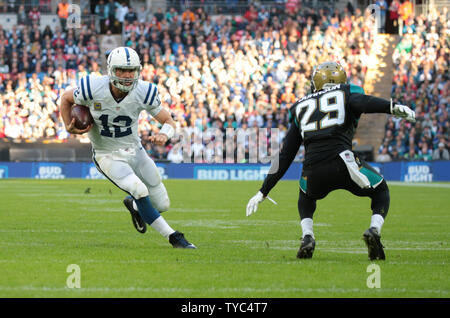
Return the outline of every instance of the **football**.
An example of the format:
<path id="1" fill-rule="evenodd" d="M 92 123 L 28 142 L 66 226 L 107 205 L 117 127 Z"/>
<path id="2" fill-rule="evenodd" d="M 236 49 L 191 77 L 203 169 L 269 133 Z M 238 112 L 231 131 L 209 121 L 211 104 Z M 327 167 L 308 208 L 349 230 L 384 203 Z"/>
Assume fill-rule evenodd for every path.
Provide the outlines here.
<path id="1" fill-rule="evenodd" d="M 90 112 L 88 107 L 81 105 L 74 105 L 71 110 L 71 114 L 72 118 L 75 118 L 75 127 L 78 129 L 82 130 L 86 128 L 91 124 L 93 123 L 93 118 Z"/>

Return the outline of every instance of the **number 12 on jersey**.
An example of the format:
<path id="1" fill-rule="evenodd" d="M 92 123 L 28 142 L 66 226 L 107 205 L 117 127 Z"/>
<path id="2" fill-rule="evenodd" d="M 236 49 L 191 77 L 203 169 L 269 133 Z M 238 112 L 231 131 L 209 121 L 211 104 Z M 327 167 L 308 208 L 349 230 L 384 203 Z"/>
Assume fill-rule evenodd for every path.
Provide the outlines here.
<path id="1" fill-rule="evenodd" d="M 121 115 L 114 118 L 113 121 L 115 123 L 124 122 L 124 127 L 113 125 L 114 130 L 114 134 L 111 132 L 110 127 L 108 124 L 108 119 L 109 115 L 104 114 L 99 117 L 101 121 L 103 128 L 100 133 L 102 136 L 118 138 L 126 136 L 132 134 L 132 132 L 131 127 L 126 127 L 131 125 L 132 121 L 131 117 Z M 123 131 L 122 128 L 127 128 Z"/>
<path id="2" fill-rule="evenodd" d="M 297 105 L 296 112 L 296 117 L 299 118 L 299 114 L 306 108 L 306 110 L 300 121 L 302 137 L 304 137 L 304 133 L 306 132 L 319 130 L 331 127 L 337 125 L 341 125 L 344 123 L 345 119 L 344 92 L 340 90 L 335 90 L 322 95 L 319 99 L 311 98 L 306 100 Z M 326 114 L 319 122 L 315 121 L 310 122 L 311 117 L 317 109 L 318 106 L 319 111 Z M 336 112 L 336 116 L 332 118 L 330 116 L 330 112 Z"/>

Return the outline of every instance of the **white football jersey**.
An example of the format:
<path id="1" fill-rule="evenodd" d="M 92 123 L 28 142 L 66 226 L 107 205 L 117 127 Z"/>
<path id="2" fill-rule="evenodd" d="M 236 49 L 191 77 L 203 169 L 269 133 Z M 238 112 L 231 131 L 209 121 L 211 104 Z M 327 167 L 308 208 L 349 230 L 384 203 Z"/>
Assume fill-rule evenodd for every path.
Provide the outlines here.
<path id="1" fill-rule="evenodd" d="M 114 99 L 110 90 L 108 76 L 100 76 L 90 75 L 82 78 L 79 82 L 78 86 L 74 91 L 74 99 L 76 104 L 88 106 L 95 123 L 88 133 L 88 136 L 94 150 L 101 153 L 130 148 L 136 148 L 141 146 L 141 141 L 138 135 L 138 118 L 142 110 L 146 110 L 150 115 L 155 116 L 160 112 L 162 108 L 156 85 L 145 81 L 139 80 L 135 88 L 128 93 L 125 98 L 118 102 Z"/>

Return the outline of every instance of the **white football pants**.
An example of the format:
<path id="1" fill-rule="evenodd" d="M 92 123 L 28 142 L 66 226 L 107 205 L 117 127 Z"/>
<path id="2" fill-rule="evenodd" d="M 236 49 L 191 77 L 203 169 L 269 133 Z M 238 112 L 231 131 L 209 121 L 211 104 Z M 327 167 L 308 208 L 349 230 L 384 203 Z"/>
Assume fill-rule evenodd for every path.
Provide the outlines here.
<path id="1" fill-rule="evenodd" d="M 149 157 L 144 149 L 141 147 L 138 149 L 130 149 L 115 151 L 108 153 L 96 153 L 94 150 L 93 160 L 100 172 L 119 188 L 128 193 L 135 199 L 139 199 L 148 196 L 154 208 L 160 212 L 168 211 L 170 205 L 170 201 L 165 187 L 161 180 L 158 169 L 153 160 Z"/>

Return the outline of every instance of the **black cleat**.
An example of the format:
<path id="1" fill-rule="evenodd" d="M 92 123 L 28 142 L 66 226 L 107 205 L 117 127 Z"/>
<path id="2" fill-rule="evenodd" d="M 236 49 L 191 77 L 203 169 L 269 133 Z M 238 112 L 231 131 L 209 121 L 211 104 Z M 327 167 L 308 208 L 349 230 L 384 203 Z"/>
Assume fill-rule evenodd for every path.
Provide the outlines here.
<path id="1" fill-rule="evenodd" d="M 385 254 L 383 249 L 384 247 L 382 244 L 380 239 L 381 237 L 376 228 L 372 227 L 365 231 L 363 235 L 363 239 L 368 248 L 368 252 L 369 260 L 385 260 Z"/>
<path id="2" fill-rule="evenodd" d="M 147 229 L 146 223 L 144 221 L 140 215 L 138 211 L 133 208 L 133 199 L 131 196 L 127 196 L 123 201 L 124 204 L 131 214 L 132 222 L 137 231 L 141 233 L 146 233 Z"/>
<path id="3" fill-rule="evenodd" d="M 305 236 L 301 241 L 301 245 L 299 250 L 297 254 L 297 258 L 302 259 L 312 258 L 313 253 L 315 248 L 315 239 L 310 235 L 305 235 Z"/>
<path id="4" fill-rule="evenodd" d="M 169 239 L 170 245 L 171 243 L 174 248 L 181 248 L 192 249 L 196 249 L 196 246 L 188 242 L 185 238 L 183 233 L 176 231 L 169 236 Z"/>

